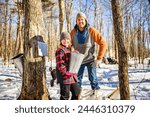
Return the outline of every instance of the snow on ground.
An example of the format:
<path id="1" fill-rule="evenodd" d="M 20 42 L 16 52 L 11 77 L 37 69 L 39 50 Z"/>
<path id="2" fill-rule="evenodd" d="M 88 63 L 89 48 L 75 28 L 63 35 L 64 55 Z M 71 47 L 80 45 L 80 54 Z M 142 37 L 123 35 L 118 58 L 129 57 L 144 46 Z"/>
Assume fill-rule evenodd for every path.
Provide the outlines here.
<path id="1" fill-rule="evenodd" d="M 21 90 L 21 86 L 22 82 L 21 77 L 19 74 L 19 72 L 16 67 L 12 64 L 5 66 L 0 58 L 0 100 L 16 100 L 19 95 Z M 129 68 L 129 79 L 130 85 L 131 99 L 134 100 L 150 100 L 150 65 L 149 67 L 146 65 L 139 65 L 135 68 L 134 66 Z M 102 99 L 107 96 L 114 90 L 115 90 L 118 85 L 119 81 L 118 80 L 118 66 L 116 65 L 107 65 L 101 64 L 101 68 L 98 68 L 97 71 L 97 75 L 99 80 L 99 84 L 101 88 L 100 92 L 101 98 Z M 50 83 L 51 75 L 48 69 L 49 69 L 50 65 L 50 62 L 47 62 L 46 65 L 47 86 L 48 89 L 51 97 L 54 100 L 58 100 L 59 98 L 59 85 L 55 83 L 55 86 L 53 87 L 50 86 Z M 88 81 L 88 77 L 87 70 L 85 69 L 83 81 L 82 93 L 85 94 L 89 94 L 85 91 L 89 91 L 91 89 L 89 79 Z M 85 95 L 80 97 L 82 98 L 80 99 L 84 100 L 88 99 Z"/>

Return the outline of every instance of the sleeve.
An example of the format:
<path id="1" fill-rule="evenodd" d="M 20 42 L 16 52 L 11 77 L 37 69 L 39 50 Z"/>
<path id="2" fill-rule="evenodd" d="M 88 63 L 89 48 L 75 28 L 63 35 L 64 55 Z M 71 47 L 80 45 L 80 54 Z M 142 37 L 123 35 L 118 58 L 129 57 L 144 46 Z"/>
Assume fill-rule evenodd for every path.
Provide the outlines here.
<path id="1" fill-rule="evenodd" d="M 61 50 L 56 51 L 56 55 L 55 53 L 56 59 L 56 66 L 58 70 L 59 70 L 63 77 L 65 75 L 66 71 L 67 71 L 64 57 L 64 53 L 63 50 L 59 49 Z"/>
<path id="2" fill-rule="evenodd" d="M 74 30 L 73 28 L 70 33 L 71 38 L 71 42 L 73 45 L 73 40 Z"/>
<path id="3" fill-rule="evenodd" d="M 64 54 L 65 54 L 63 50 L 60 49 L 59 51 L 56 51 L 56 56 L 55 54 L 56 58 L 56 66 L 59 71 L 65 80 L 66 79 L 67 79 L 71 77 L 71 76 L 72 75 L 68 74 L 66 66 Z"/>
<path id="4" fill-rule="evenodd" d="M 90 30 L 89 30 L 92 37 L 95 43 L 96 42 L 99 46 L 99 52 L 98 53 L 97 60 L 101 60 L 102 59 L 107 48 L 107 44 L 105 40 L 99 32 L 94 28 L 90 28 Z"/>

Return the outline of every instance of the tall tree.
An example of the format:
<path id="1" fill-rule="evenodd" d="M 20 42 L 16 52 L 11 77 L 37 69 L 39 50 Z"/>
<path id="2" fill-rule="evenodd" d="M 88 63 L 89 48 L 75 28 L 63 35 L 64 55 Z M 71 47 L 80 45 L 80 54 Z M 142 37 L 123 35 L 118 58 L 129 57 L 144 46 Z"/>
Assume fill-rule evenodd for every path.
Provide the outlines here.
<path id="1" fill-rule="evenodd" d="M 8 0 L 5 0 L 5 8 L 4 6 L 5 10 L 5 11 L 4 15 L 5 13 L 4 20 L 4 34 L 3 32 L 4 36 L 4 49 L 3 54 L 4 52 L 4 61 L 6 65 L 7 59 L 7 50 L 8 38 L 7 40 L 8 37 L 7 24 L 8 8 Z"/>
<path id="2" fill-rule="evenodd" d="M 8 46 L 7 51 L 8 61 L 12 55 L 12 41 L 13 43 L 12 38 L 12 14 L 10 14 L 9 20 L 10 18 L 9 23 L 9 29 L 8 42 Z"/>
<path id="3" fill-rule="evenodd" d="M 51 62 L 53 58 L 52 57 L 54 56 L 52 56 L 54 53 L 54 49 L 55 45 L 51 43 L 53 42 L 54 39 L 56 42 L 56 35 L 54 33 L 54 28 L 56 27 L 53 27 L 55 21 L 56 22 L 58 18 L 59 17 L 55 15 L 57 15 L 56 12 L 53 11 L 57 8 L 58 9 L 57 3 L 53 1 L 49 0 L 42 0 L 42 6 L 45 19 L 44 18 L 45 24 L 45 25 L 47 29 L 48 43 L 47 41 L 48 45 L 48 60 L 51 60 Z M 54 35 L 55 37 L 52 36 Z"/>
<path id="4" fill-rule="evenodd" d="M 16 4 L 17 8 L 17 18 L 18 16 L 17 25 L 16 38 L 15 49 L 15 53 L 14 51 L 15 55 L 16 55 L 20 53 L 23 53 L 23 35 L 21 35 L 22 33 L 22 27 L 21 29 L 22 25 L 22 20 L 21 22 L 22 18 L 22 5 L 20 1 L 21 0 L 17 0 Z"/>
<path id="5" fill-rule="evenodd" d="M 4 12 L 4 3 L 0 0 L 0 57 L 4 56 L 3 55 L 3 20 L 4 14 L 3 16 Z"/>
<path id="6" fill-rule="evenodd" d="M 78 0 L 79 7 L 79 11 L 82 11 L 82 0 Z"/>
<path id="7" fill-rule="evenodd" d="M 140 12 L 139 10 L 140 14 L 140 17 L 138 21 L 138 29 L 137 36 L 138 46 L 137 44 L 138 48 L 138 55 L 139 63 L 143 62 L 141 61 L 142 55 L 142 0 L 140 3 L 140 10 L 139 8 Z"/>
<path id="8" fill-rule="evenodd" d="M 72 8 L 73 0 L 65 0 L 65 5 L 66 15 L 67 27 L 67 31 L 70 32 L 71 28 L 71 22 L 70 15 L 71 17 Z"/>
<path id="9" fill-rule="evenodd" d="M 32 55 L 34 54 L 32 50 L 34 45 L 35 45 L 35 41 L 39 39 L 39 40 L 47 42 L 46 41 L 46 37 L 44 25 L 42 10 L 42 7 L 41 0 L 24 0 L 25 10 L 25 18 L 24 37 L 24 49 L 23 68 L 23 79 L 21 93 L 19 97 L 19 99 L 28 100 L 41 100 L 45 99 L 45 100 L 49 99 L 48 91 L 46 85 L 46 77 L 45 62 L 45 58 L 43 57 L 36 57 Z M 36 49 L 35 52 L 37 51 Z"/>
<path id="10" fill-rule="evenodd" d="M 130 53 L 129 55 L 130 49 L 129 51 L 130 47 L 129 49 L 129 43 L 130 39 L 129 41 L 130 34 L 129 30 L 130 32 L 130 26 L 129 28 L 130 24 L 129 26 L 130 18 L 129 10 L 130 6 L 130 0 L 127 0 L 125 1 L 126 5 L 125 10 L 126 14 L 125 21 L 125 32 L 124 30 L 125 34 L 125 42 L 126 50 L 129 58 Z"/>
<path id="11" fill-rule="evenodd" d="M 59 4 L 59 22 L 60 26 L 59 24 L 60 28 L 60 34 L 63 30 L 64 19 L 64 15 L 65 5 L 64 0 L 58 0 Z"/>
<path id="12" fill-rule="evenodd" d="M 118 48 L 119 64 L 119 70 L 118 72 L 119 80 L 120 94 L 121 100 L 129 100 L 130 98 L 129 82 L 128 75 L 128 63 L 127 54 L 123 40 L 124 40 L 123 37 L 124 39 L 122 20 L 122 16 L 119 0 L 111 0 L 112 9 L 113 21 L 115 33 L 115 38 L 117 42 Z"/>

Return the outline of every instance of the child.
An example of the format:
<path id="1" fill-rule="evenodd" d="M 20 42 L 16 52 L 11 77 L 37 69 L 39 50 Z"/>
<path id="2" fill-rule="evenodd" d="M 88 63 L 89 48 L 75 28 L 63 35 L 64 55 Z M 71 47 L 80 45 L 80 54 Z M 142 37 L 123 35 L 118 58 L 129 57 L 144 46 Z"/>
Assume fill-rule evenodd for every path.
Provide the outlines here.
<path id="1" fill-rule="evenodd" d="M 59 79 L 57 79 L 60 84 L 60 100 L 68 100 L 70 97 L 70 90 L 72 94 L 71 100 L 77 100 L 79 99 L 79 95 L 81 90 L 79 86 L 78 87 L 77 78 L 77 74 L 75 74 L 68 72 L 69 70 L 69 65 L 71 49 L 71 38 L 69 33 L 67 32 L 62 32 L 60 38 L 60 44 L 57 50 L 56 51 L 55 55 L 56 57 L 56 68 L 57 78 Z"/>

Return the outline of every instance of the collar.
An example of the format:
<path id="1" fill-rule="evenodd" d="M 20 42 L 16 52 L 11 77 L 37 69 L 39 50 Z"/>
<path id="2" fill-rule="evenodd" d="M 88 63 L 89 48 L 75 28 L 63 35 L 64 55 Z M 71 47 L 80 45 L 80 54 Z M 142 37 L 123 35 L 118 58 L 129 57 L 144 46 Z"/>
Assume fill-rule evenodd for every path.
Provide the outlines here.
<path id="1" fill-rule="evenodd" d="M 82 31 L 80 31 L 78 26 L 77 23 L 74 27 L 75 30 L 80 32 L 84 32 L 83 31 L 86 30 L 90 27 L 90 24 L 87 23 L 84 28 L 84 30 Z"/>

